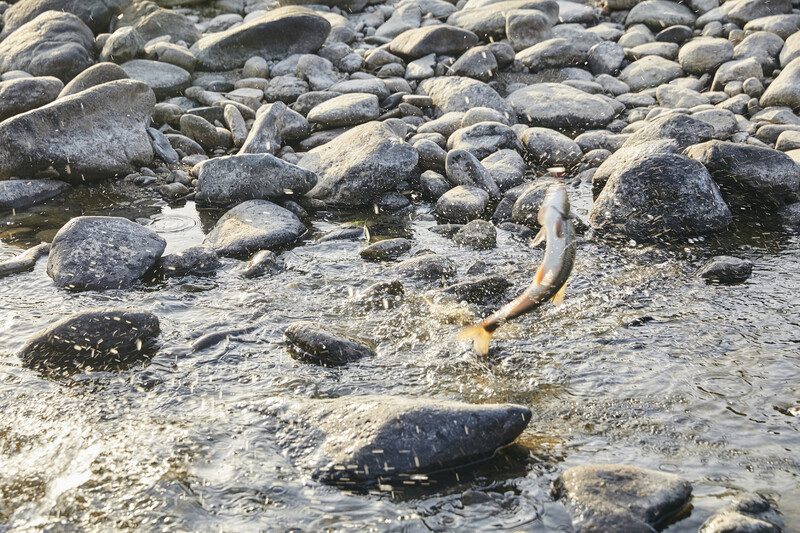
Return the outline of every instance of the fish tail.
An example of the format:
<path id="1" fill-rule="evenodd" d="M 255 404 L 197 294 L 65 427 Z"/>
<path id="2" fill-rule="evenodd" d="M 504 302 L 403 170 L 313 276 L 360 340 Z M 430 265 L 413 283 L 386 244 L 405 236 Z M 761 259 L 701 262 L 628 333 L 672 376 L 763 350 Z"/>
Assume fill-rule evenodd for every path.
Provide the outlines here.
<path id="1" fill-rule="evenodd" d="M 458 340 L 465 341 L 472 341 L 474 350 L 477 354 L 482 356 L 488 354 L 489 345 L 493 332 L 488 331 L 483 325 L 478 325 L 476 326 L 467 326 L 460 331 L 458 335 Z"/>

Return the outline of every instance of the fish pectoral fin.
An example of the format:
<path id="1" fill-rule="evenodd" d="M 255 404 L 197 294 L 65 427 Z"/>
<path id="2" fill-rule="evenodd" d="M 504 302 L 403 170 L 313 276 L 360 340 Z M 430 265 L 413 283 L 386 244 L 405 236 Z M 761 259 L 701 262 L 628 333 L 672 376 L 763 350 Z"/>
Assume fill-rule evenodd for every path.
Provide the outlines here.
<path id="1" fill-rule="evenodd" d="M 545 240 L 546 236 L 546 232 L 544 227 L 542 227 L 539 231 L 534 238 L 533 243 L 532 241 L 533 246 L 537 246 L 543 242 Z"/>
<path id="2" fill-rule="evenodd" d="M 490 341 L 493 333 L 488 331 L 482 326 L 468 326 L 459 331 L 457 338 L 461 341 L 472 341 L 474 350 L 477 354 L 482 356 L 487 355 Z"/>
<path id="3" fill-rule="evenodd" d="M 562 304 L 564 299 L 566 286 L 566 282 L 565 282 L 555 295 L 552 298 L 551 302 L 557 306 L 563 305 Z"/>

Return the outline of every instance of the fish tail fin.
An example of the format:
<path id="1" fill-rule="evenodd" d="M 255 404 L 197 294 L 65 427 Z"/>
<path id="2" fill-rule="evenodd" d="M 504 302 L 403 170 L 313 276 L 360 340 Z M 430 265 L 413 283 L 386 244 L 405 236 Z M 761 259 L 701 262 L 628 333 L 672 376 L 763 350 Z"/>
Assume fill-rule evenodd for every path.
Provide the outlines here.
<path id="1" fill-rule="evenodd" d="M 458 340 L 465 341 L 472 341 L 474 351 L 479 355 L 487 355 L 490 341 L 493 333 L 489 331 L 482 325 L 475 326 L 469 326 L 462 329 L 458 335 Z"/>
<path id="2" fill-rule="evenodd" d="M 566 281 L 554 296 L 553 296 L 551 301 L 557 306 L 563 305 L 562 304 L 564 299 L 566 286 Z"/>

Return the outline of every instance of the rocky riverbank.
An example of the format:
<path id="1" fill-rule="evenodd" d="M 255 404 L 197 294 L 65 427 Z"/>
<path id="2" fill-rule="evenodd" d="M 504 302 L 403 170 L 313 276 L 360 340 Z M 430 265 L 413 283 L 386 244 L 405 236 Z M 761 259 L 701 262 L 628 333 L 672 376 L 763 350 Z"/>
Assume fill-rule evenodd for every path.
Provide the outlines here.
<path id="1" fill-rule="evenodd" d="M 145 197 L 159 196 L 174 205 L 190 201 L 220 211 L 200 244 L 165 255 L 167 241 L 140 220 L 75 213 L 50 240 L 0 264 L 0 276 L 16 276 L 47 255 L 47 274 L 55 286 L 71 291 L 128 291 L 160 279 L 212 275 L 237 261 L 236 272 L 247 279 L 281 273 L 282 258 L 329 214 L 350 210 L 401 214 L 427 204 L 436 224 L 430 230 L 472 250 L 496 250 L 499 233 L 529 243 L 553 166 L 564 167 L 571 185 L 591 183 L 594 199 L 575 222 L 585 242 L 674 244 L 724 236 L 738 224 L 740 211 L 780 218 L 787 232 L 800 230 L 800 8 L 790 0 L 645 0 L 607 0 L 603 3 L 556 0 L 406 0 L 384 4 L 366 0 L 266 1 L 23 0 L 0 4 L 0 214 L 10 221 L 25 210 L 77 189 L 94 190 L 115 181 Z M 278 425 L 293 464 L 316 479 L 341 485 L 403 481 L 492 457 L 520 435 L 535 414 L 535 406 L 450 402 L 379 395 L 362 397 L 355 412 L 347 395 L 335 400 L 282 398 L 259 411 Z M 420 249 L 412 235 L 373 234 L 354 226 L 323 237 L 331 242 L 367 239 L 351 262 L 379 264 L 388 277 L 352 297 L 363 309 L 390 309 L 409 297 L 455 298 L 481 308 L 501 302 L 512 283 L 476 264 L 459 265 L 441 249 Z M 622 522 L 632 531 L 651 531 L 681 517 L 692 492 L 688 481 L 630 467 L 614 466 L 565 471 L 554 488 L 578 531 L 600 531 Z M 137 309 L 99 308 L 70 315 L 30 338 L 18 355 L 23 364 L 46 374 L 67 374 L 89 368 L 118 371 L 152 356 L 159 338 L 159 314 Z M 281 331 L 295 360 L 320 366 L 371 365 L 377 340 L 306 318 Z M 780 531 L 783 526 L 768 502 L 752 495 L 710 519 L 702 531 Z M 743 283 L 753 274 L 751 261 L 720 255 L 697 274 L 710 283 Z M 212 333 L 193 349 L 200 350 L 233 335 Z M 314 438 L 308 442 L 293 424 L 298 421 Z"/>

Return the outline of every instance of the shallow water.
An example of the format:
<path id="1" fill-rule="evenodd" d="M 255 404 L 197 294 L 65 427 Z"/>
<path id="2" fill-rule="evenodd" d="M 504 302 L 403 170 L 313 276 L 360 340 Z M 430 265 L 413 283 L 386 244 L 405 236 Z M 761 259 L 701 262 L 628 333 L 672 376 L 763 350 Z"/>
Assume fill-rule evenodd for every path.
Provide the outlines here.
<path id="1" fill-rule="evenodd" d="M 438 297 L 430 285 L 405 282 L 406 300 L 396 309 L 365 311 L 351 297 L 376 281 L 391 279 L 386 264 L 363 262 L 357 254 L 364 242 L 315 240 L 349 221 L 367 225 L 371 237 L 410 236 L 416 253 L 429 249 L 454 259 L 461 279 L 478 258 L 486 263 L 486 272 L 506 275 L 514 284 L 507 299 L 528 284 L 543 253 L 499 230 L 497 248 L 477 253 L 432 233 L 429 204 L 393 214 L 358 213 L 318 216 L 305 240 L 281 254 L 287 270 L 272 277 L 245 280 L 236 272 L 243 262 L 226 258 L 218 274 L 143 284 L 126 291 L 70 292 L 53 287 L 42 259 L 33 271 L 0 279 L 0 531 L 100 531 L 131 529 L 170 531 L 435 531 L 458 530 L 569 531 L 568 518 L 550 493 L 551 481 L 565 468 L 588 463 L 624 463 L 680 474 L 695 486 L 691 510 L 664 528 L 669 532 L 694 531 L 712 513 L 742 491 L 757 490 L 774 499 L 791 532 L 800 519 L 800 240 L 752 214 L 740 213 L 736 230 L 725 236 L 667 248 L 581 238 L 565 304 L 526 316 L 498 332 L 489 361 L 478 361 L 453 340 L 458 328 L 486 309 Z M 292 464 L 259 406 L 276 395 L 320 398 L 380 394 L 456 399 L 475 403 L 514 402 L 531 407 L 535 416 L 517 445 L 488 463 L 432 479 L 427 485 L 355 494 L 319 484 Z M 22 367 L 14 354 L 31 334 L 72 312 L 97 306 L 136 306 L 155 312 L 162 321 L 158 352 L 150 359 L 119 370 L 46 377 Z M 121 215 L 147 223 L 168 241 L 167 253 L 199 243 L 221 212 L 197 209 L 192 202 L 170 206 L 119 184 L 98 189 L 80 189 L 16 215 L 0 213 L 0 258 L 10 257 L 39 240 L 48 240 L 69 217 L 84 214 Z M 317 320 L 374 344 L 378 356 L 336 369 L 307 365 L 290 358 L 282 333 L 288 324 L 299 319 Z M 705 285 L 694 274 L 709 256 L 723 252 L 752 260 L 755 270 L 747 283 L 730 286 Z M 188 345 L 202 333 L 251 327 L 207 349 L 192 353 Z M 575 212 L 584 219 L 590 200 L 588 183 L 569 190 Z"/>

